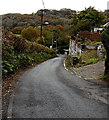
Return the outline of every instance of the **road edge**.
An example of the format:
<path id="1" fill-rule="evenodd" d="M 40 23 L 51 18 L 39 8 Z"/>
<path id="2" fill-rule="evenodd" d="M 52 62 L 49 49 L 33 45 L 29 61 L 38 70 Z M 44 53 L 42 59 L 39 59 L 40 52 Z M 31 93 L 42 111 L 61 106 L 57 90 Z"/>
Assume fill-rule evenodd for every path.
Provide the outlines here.
<path id="1" fill-rule="evenodd" d="M 86 81 L 94 83 L 100 85 L 104 85 L 100 83 L 102 82 L 100 81 L 99 83 L 93 80 L 93 81 L 89 79 L 83 77 L 79 75 L 78 74 L 77 72 L 73 70 L 74 71 L 72 71 L 68 69 L 67 68 L 65 63 L 66 59 L 65 59 L 63 63 L 64 65 L 65 70 L 69 72 L 73 75 L 75 75 L 80 78 L 82 78 Z M 99 97 L 98 99 L 91 98 L 93 99 L 101 102 L 107 105 L 109 105 L 108 100 L 107 101 L 104 97 L 103 100 Z M 88 90 L 88 92 L 89 92 L 89 91 Z"/>

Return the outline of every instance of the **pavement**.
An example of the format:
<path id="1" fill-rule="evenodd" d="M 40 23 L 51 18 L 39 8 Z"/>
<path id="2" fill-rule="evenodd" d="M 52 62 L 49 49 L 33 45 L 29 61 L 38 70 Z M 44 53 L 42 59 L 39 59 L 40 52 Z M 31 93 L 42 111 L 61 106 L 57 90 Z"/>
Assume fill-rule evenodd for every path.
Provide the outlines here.
<path id="1" fill-rule="evenodd" d="M 108 110 L 107 102 L 105 98 L 101 96 L 101 89 L 104 88 L 103 86 L 93 83 L 82 78 L 68 71 L 64 68 L 65 66 L 63 65 L 65 58 L 64 56 L 60 56 L 47 61 L 42 63 L 30 70 L 24 73 L 20 78 L 16 89 L 12 95 L 9 104 L 8 113 L 8 117 L 11 118 L 107 118 L 107 108 Z"/>
<path id="2" fill-rule="evenodd" d="M 104 65 L 105 62 L 103 61 L 101 61 L 95 64 L 92 64 L 77 68 L 73 67 L 72 70 L 77 74 L 86 79 L 93 80 L 100 80 L 100 76 L 104 75 L 105 66 Z"/>

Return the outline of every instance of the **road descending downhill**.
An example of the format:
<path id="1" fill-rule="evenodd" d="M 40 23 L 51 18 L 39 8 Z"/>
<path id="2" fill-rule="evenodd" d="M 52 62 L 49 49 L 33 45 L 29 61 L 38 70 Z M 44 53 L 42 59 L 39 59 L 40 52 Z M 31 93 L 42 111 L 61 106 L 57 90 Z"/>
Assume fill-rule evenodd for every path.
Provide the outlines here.
<path id="1" fill-rule="evenodd" d="M 17 87 L 14 93 L 11 97 L 8 110 L 8 117 L 15 118 L 107 118 L 107 105 L 99 101 L 90 98 L 85 90 L 81 89 L 81 85 L 84 86 L 89 85 L 87 84 L 93 85 L 93 84 L 89 82 L 84 80 L 84 79 L 72 74 L 66 70 L 65 69 L 63 63 L 65 58 L 64 56 L 60 56 L 49 60 L 38 65 L 32 69 L 26 72 L 21 76 L 17 85 Z"/>

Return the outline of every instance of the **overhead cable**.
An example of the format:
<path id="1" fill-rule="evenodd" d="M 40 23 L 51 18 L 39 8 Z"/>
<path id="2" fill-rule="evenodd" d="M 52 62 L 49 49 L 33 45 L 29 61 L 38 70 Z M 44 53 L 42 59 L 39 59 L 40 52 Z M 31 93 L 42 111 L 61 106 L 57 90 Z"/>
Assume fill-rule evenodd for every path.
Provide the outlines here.
<path id="1" fill-rule="evenodd" d="M 42 0 L 42 3 L 45 10 L 45 7 L 44 0 Z"/>

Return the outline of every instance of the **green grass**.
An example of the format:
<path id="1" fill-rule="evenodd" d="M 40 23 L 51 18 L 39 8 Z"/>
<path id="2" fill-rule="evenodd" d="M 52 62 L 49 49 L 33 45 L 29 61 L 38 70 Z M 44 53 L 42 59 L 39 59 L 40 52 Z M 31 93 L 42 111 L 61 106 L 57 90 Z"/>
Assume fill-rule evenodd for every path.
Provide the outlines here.
<path id="1" fill-rule="evenodd" d="M 96 44 L 104 44 L 101 42 L 96 42 Z"/>
<path id="2" fill-rule="evenodd" d="M 91 64 L 94 64 L 100 61 L 100 60 L 104 60 L 104 57 L 103 59 L 99 58 L 98 59 L 97 52 L 96 50 L 86 50 L 88 51 L 84 51 L 81 56 L 81 61 L 82 59 L 81 63 L 78 64 L 73 67 L 80 67 Z M 66 67 L 70 68 L 71 67 L 72 67 L 70 60 L 70 56 L 69 55 L 66 59 Z"/>
<path id="3" fill-rule="evenodd" d="M 84 51 L 81 56 L 82 61 L 80 65 L 79 63 L 76 67 L 79 67 L 87 65 L 96 63 L 102 59 L 98 58 L 97 53 L 97 51 L 95 50 L 86 50 L 88 51 Z"/>
<path id="4" fill-rule="evenodd" d="M 98 62 L 100 59 L 101 58 L 92 58 L 90 59 L 86 61 L 85 60 L 85 65 L 93 64 Z"/>
<path id="5" fill-rule="evenodd" d="M 83 61 L 87 61 L 92 58 L 98 58 L 97 55 L 97 51 L 95 50 L 86 50 L 88 51 L 83 51 L 82 55 L 81 56 L 81 57 Z"/>
<path id="6" fill-rule="evenodd" d="M 14 34 L 18 37 L 23 36 L 20 34 Z"/>
<path id="7" fill-rule="evenodd" d="M 109 75 L 102 75 L 104 76 L 100 76 L 100 79 L 104 81 L 109 83 Z"/>
<path id="8" fill-rule="evenodd" d="M 92 45 L 96 45 L 101 44 L 99 45 L 104 44 L 100 41 L 96 41 L 86 40 L 85 43 Z"/>

